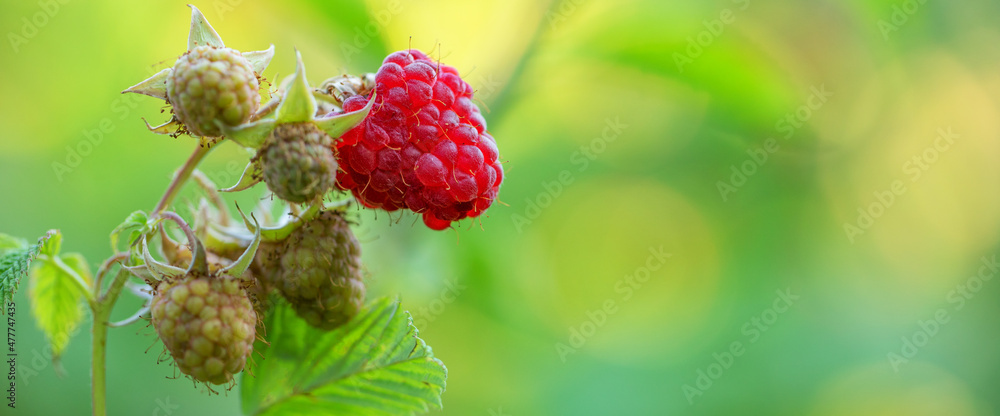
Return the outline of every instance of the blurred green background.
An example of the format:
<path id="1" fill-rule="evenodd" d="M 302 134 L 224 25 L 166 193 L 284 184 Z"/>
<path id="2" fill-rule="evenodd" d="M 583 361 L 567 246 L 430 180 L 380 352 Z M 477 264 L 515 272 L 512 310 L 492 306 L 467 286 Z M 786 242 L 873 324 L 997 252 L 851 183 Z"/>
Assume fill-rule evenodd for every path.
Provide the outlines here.
<path id="1" fill-rule="evenodd" d="M 990 1 L 619 1 L 588 0 L 480 2 L 402 0 L 355 2 L 220 0 L 196 3 L 230 46 L 241 50 L 278 49 L 267 78 L 291 74 L 295 47 L 302 51 L 312 83 L 337 74 L 375 71 L 386 53 L 411 46 L 439 54 L 475 87 L 508 173 L 497 202 L 481 221 L 464 221 L 454 231 L 432 232 L 412 217 L 358 212 L 371 296 L 400 294 L 424 337 L 450 369 L 443 415 L 564 415 L 763 414 L 786 415 L 987 415 L 1000 413 L 1000 279 L 994 279 L 1000 224 L 1000 101 L 1000 4 Z M 33 239 L 51 227 L 65 233 L 64 251 L 82 251 L 95 266 L 109 254 L 108 232 L 134 209 L 151 209 L 194 141 L 148 134 L 141 119 L 163 122 L 162 101 L 118 92 L 171 63 L 184 50 L 190 12 L 183 2 L 73 1 L 4 1 L 0 10 L 0 136 L 0 231 Z M 169 363 L 156 364 L 160 347 L 151 328 L 112 328 L 109 341 L 109 409 L 115 415 L 238 415 L 238 390 L 213 397 L 176 378 Z M 47 415 L 89 412 L 89 322 L 72 338 L 60 378 L 47 360 L 44 340 L 29 316 L 25 284 L 16 298 L 20 367 L 17 410 L 2 414 Z M 219 184 L 235 183 L 247 157 L 231 142 L 212 152 L 202 169 Z M 113 316 L 128 317 L 139 302 L 126 296 Z M 261 195 L 259 188 L 236 197 L 249 206 Z"/>

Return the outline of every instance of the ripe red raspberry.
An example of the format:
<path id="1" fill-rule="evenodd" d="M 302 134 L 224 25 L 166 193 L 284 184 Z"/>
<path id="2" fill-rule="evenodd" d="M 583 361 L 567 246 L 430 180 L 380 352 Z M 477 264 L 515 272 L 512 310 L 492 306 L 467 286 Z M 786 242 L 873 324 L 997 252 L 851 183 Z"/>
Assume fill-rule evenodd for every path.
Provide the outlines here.
<path id="1" fill-rule="evenodd" d="M 365 206 L 392 211 L 404 208 L 423 214 L 424 223 L 433 230 L 449 229 L 451 222 L 481 215 L 496 199 L 503 175 L 496 143 L 486 128 L 486 123 L 478 108 L 472 101 L 474 91 L 469 84 L 462 80 L 454 68 L 434 61 L 419 50 L 393 52 L 384 60 L 375 77 L 375 105 L 364 122 L 346 133 L 335 144 L 339 166 L 337 181 L 340 188 L 350 190 Z M 345 101 L 343 111 L 353 111 L 364 107 L 370 98 L 370 94 L 351 97 Z"/>

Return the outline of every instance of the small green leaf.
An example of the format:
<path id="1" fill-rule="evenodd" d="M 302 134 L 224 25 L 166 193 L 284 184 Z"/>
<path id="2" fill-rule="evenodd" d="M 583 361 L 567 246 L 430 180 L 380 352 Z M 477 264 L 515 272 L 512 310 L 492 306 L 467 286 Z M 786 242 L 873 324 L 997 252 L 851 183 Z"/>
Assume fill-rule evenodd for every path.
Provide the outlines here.
<path id="1" fill-rule="evenodd" d="M 247 148 L 254 149 L 258 149 L 264 144 L 275 127 L 276 123 L 274 119 L 267 118 L 233 127 L 230 127 L 215 119 L 215 123 L 223 133 L 225 137 Z"/>
<path id="2" fill-rule="evenodd" d="M 361 109 L 351 112 L 324 117 L 315 119 L 314 124 L 335 140 L 351 129 L 355 127 L 363 121 L 369 114 L 375 101 L 374 94 L 366 106 Z"/>
<path id="3" fill-rule="evenodd" d="M 18 288 L 21 278 L 27 275 L 32 262 L 37 257 L 43 246 L 52 236 L 60 234 L 57 230 L 51 230 L 40 238 L 36 244 L 19 248 L 9 248 L 0 255 L 0 301 L 4 304 L 11 301 Z M 9 244 L 12 238 L 8 238 L 4 240 Z M 6 308 L 0 308 L 5 315 L 6 313 Z"/>
<path id="4" fill-rule="evenodd" d="M 139 210 L 132 213 L 120 224 L 111 232 L 111 240 L 112 250 L 117 252 L 119 239 L 122 234 L 128 232 L 129 234 L 129 238 L 128 242 L 130 246 L 135 243 L 148 221 L 148 215 L 143 211 Z"/>
<path id="5" fill-rule="evenodd" d="M 248 60 L 254 70 L 258 75 L 262 75 L 266 67 L 268 66 L 274 55 L 275 48 L 273 44 L 268 49 L 260 51 L 243 52 L 242 56 Z"/>
<path id="6" fill-rule="evenodd" d="M 421 340 L 409 314 L 401 309 L 398 300 L 383 298 L 371 303 L 347 324 L 333 331 L 325 332 L 310 327 L 286 304 L 278 304 L 267 317 L 265 325 L 269 345 L 259 341 L 254 349 L 262 352 L 264 359 L 255 360 L 259 365 L 253 369 L 254 376 L 245 376 L 242 382 L 242 408 L 247 415 L 285 415 L 334 414 L 369 415 L 397 415 L 422 413 L 434 408 L 441 408 L 440 397 L 444 390 L 447 371 L 442 362 L 434 357 L 430 348 Z"/>
<path id="7" fill-rule="evenodd" d="M 85 295 L 80 286 L 74 282 L 74 278 L 67 269 L 74 272 L 87 282 L 91 281 L 89 266 L 80 254 L 73 254 L 62 257 L 45 256 L 31 267 L 31 273 L 29 293 L 32 314 L 52 346 L 52 361 L 57 362 L 68 343 L 71 336 L 83 319 L 84 313 L 82 305 Z"/>
<path id="8" fill-rule="evenodd" d="M 178 127 L 182 125 L 176 118 L 172 118 L 166 122 L 160 125 L 156 126 L 151 125 L 143 118 L 144 123 L 145 123 L 148 130 L 156 134 L 169 135 L 177 133 Z"/>
<path id="9" fill-rule="evenodd" d="M 228 188 L 218 190 L 221 192 L 236 192 L 248 189 L 260 182 L 263 178 L 263 169 L 261 161 L 258 158 L 249 162 L 237 184 L 236 184 Z"/>
<path id="10" fill-rule="evenodd" d="M 301 53 L 296 50 L 296 72 L 277 110 L 276 119 L 279 124 L 300 122 L 304 122 L 312 120 L 317 110 L 317 105 L 306 79 L 305 67 L 302 61 Z"/>
<path id="11" fill-rule="evenodd" d="M 165 278 L 176 278 L 187 274 L 187 270 L 165 263 L 155 260 L 149 250 L 146 237 L 141 239 L 142 257 L 142 261 L 159 281 Z"/>
<path id="12" fill-rule="evenodd" d="M 253 239 L 249 245 L 239 258 L 230 265 L 220 270 L 221 273 L 237 278 L 242 278 L 254 259 L 256 255 L 261 238 L 261 233 L 259 224 L 253 216 L 255 227 L 255 234 Z M 244 279 L 249 282 L 252 278 L 248 276 Z M 244 214 L 240 210 L 240 215 Z"/>
<path id="13" fill-rule="evenodd" d="M 22 239 L 11 236 L 6 234 L 0 233 L 0 255 L 4 254 L 8 251 L 22 249 L 27 247 L 27 242 Z"/>
<path id="14" fill-rule="evenodd" d="M 164 100 L 167 100 L 166 80 L 172 68 L 167 68 L 160 71 L 148 78 L 130 87 L 122 92 L 122 94 L 129 93 L 136 93 L 146 95 Z"/>
<path id="15" fill-rule="evenodd" d="M 212 26 L 208 22 L 202 13 L 194 5 L 188 5 L 192 10 L 192 15 L 187 50 L 191 50 L 198 46 L 204 46 L 206 45 L 221 48 L 225 46 L 221 38 Z"/>
<path id="16" fill-rule="evenodd" d="M 45 241 L 40 242 L 39 255 L 56 256 L 60 253 L 61 249 L 62 236 L 59 231 L 49 233 Z"/>

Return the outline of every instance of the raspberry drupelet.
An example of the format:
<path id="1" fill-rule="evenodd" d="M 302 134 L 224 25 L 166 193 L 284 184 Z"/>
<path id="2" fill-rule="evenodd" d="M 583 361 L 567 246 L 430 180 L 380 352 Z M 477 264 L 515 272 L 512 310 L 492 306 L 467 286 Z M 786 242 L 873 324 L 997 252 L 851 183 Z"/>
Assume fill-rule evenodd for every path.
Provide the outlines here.
<path id="1" fill-rule="evenodd" d="M 481 215 L 496 199 L 504 175 L 496 142 L 487 130 L 486 123 L 477 105 L 472 102 L 474 92 L 470 85 L 461 78 L 455 68 L 434 61 L 417 49 L 392 53 L 384 60 L 375 77 L 375 105 L 364 122 L 346 133 L 335 144 L 339 168 L 337 182 L 341 189 L 350 190 L 359 201 L 369 207 L 393 211 L 405 208 L 422 214 L 424 223 L 430 228 L 440 230 L 450 228 L 451 222 Z M 348 112 L 363 108 L 371 98 L 370 94 L 351 97 L 345 101 L 343 111 Z"/>

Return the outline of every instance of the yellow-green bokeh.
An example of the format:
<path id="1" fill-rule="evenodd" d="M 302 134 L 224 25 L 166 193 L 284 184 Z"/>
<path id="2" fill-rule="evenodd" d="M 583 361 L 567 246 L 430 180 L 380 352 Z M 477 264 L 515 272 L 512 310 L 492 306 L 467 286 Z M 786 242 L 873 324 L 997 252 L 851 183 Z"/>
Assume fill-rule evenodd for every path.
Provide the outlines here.
<path id="1" fill-rule="evenodd" d="M 1000 28 L 1000 4 L 984 0 L 948 3 L 911 0 L 790 1 L 718 0 L 703 2 L 574 0 L 486 2 L 392 0 L 367 2 L 214 0 L 196 4 L 232 48 L 256 51 L 274 43 L 277 53 L 265 75 L 271 79 L 291 74 L 297 47 L 314 83 L 333 75 L 374 71 L 388 52 L 413 47 L 433 52 L 472 83 L 501 152 L 506 176 L 498 201 L 481 221 L 464 221 L 455 231 L 431 232 L 413 215 L 358 213 L 371 296 L 399 294 L 420 325 L 421 335 L 450 369 L 443 415 L 652 415 L 675 414 L 873 415 L 912 414 L 987 415 L 1000 413 L 996 387 L 1000 380 L 1000 280 L 977 278 L 982 263 L 1000 252 Z M 95 267 L 109 253 L 108 232 L 131 212 L 152 207 L 194 141 L 149 134 L 142 122 L 163 122 L 163 102 L 119 92 L 173 61 L 184 49 L 190 11 L 182 2 L 70 1 L 4 2 L 0 8 L 0 231 L 32 239 L 51 227 L 63 230 L 65 250 L 82 252 Z M 214 397 L 177 378 L 170 364 L 156 362 L 162 349 L 151 329 L 136 326 L 110 330 L 108 366 L 110 414 L 239 415 L 238 389 Z M 24 286 L 17 297 L 18 414 L 86 414 L 89 408 L 89 321 L 71 340 L 58 377 L 31 316 Z M 228 143 L 211 154 L 202 169 L 218 183 L 234 184 L 248 156 Z M 688 398 L 704 371 L 718 375 L 701 394 Z M 891 360 L 916 339 L 921 345 L 906 363 Z M 260 187 L 232 198 L 249 207 L 261 196 Z M 845 231 L 859 222 L 859 210 L 877 213 L 868 227 Z M 127 297 L 113 315 L 128 317 L 139 303 Z M 744 351 L 720 369 L 735 342 Z M 786 310 L 777 291 L 799 296 Z M 958 136 L 946 148 L 938 138 L 943 130 Z M 822 102 L 809 97 L 820 89 L 833 93 Z M 197 196 L 188 189 L 177 209 Z M 942 309 L 949 320 L 930 324 Z M 896 180 L 906 189 L 891 194 Z"/>

